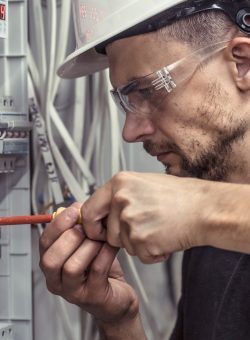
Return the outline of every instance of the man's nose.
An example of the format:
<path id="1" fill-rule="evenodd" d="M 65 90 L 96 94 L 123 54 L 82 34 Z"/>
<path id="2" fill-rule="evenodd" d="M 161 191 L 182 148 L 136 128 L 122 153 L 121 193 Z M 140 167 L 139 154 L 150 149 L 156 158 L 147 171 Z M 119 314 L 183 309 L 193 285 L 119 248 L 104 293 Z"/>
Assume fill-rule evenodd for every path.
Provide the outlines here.
<path id="1" fill-rule="evenodd" d="M 136 114 L 131 112 L 127 112 L 129 113 L 126 113 L 126 118 L 124 126 L 122 135 L 124 140 L 127 142 L 142 142 L 147 139 L 149 135 L 152 135 L 155 131 L 155 127 L 152 120 L 151 121 L 150 117 L 145 116 Z"/>

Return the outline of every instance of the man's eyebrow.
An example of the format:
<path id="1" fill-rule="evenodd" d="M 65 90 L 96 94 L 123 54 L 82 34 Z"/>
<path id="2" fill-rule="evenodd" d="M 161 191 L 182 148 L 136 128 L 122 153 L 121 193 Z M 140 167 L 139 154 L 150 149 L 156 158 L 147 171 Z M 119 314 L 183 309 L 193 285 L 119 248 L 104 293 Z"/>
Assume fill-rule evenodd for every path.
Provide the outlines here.
<path id="1" fill-rule="evenodd" d="M 117 91 L 117 90 L 119 87 L 128 85 L 132 82 L 139 80 L 145 77 L 146 76 L 139 75 L 141 76 L 137 75 L 139 76 L 133 76 L 128 78 L 126 82 L 125 84 L 124 82 L 124 84 L 117 87 L 113 87 L 113 90 L 116 91 Z"/>
<path id="2" fill-rule="evenodd" d="M 142 77 L 138 76 L 134 76 L 129 78 L 128 77 L 127 83 L 134 81 Z"/>
<path id="3" fill-rule="evenodd" d="M 130 83 L 139 79 L 140 78 L 142 77 L 137 76 L 139 77 L 135 76 L 132 76 L 134 77 L 129 77 L 125 83 L 117 87 L 113 87 L 113 90 L 116 91 L 117 91 L 117 90 L 119 87 L 129 85 L 129 83 Z"/>
<path id="4" fill-rule="evenodd" d="M 127 83 L 141 79 L 146 77 L 148 74 L 144 75 L 146 74 L 142 75 L 138 75 L 128 78 Z"/>

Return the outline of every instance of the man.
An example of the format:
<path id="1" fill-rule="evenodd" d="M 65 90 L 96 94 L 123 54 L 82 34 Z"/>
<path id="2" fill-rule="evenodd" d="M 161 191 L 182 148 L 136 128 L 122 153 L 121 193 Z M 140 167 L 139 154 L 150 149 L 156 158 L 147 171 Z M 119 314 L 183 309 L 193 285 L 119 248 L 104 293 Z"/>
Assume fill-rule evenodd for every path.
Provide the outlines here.
<path id="1" fill-rule="evenodd" d="M 69 57 L 60 70 L 61 75 L 71 77 L 102 69 L 109 63 L 111 81 L 114 88 L 113 95 L 126 114 L 123 138 L 128 142 L 142 142 L 146 151 L 165 165 L 167 175 L 155 174 L 123 173 L 118 174 L 102 187 L 83 205 L 76 203 L 58 216 L 46 229 L 41 239 L 41 267 L 45 274 L 49 290 L 80 306 L 95 317 L 103 339 L 146 339 L 140 319 L 138 299 L 133 289 L 126 282 L 116 257 L 119 247 L 124 247 L 129 254 L 138 256 L 145 264 L 166 260 L 172 252 L 186 249 L 183 266 L 183 288 L 176 326 L 171 339 L 198 340 L 250 340 L 250 259 L 248 255 L 219 249 L 219 248 L 250 253 L 249 205 L 250 189 L 244 183 L 249 183 L 250 109 L 250 1 L 176 1 L 150 2 L 153 11 L 149 17 L 149 2 L 128 1 L 124 7 L 124 14 L 130 6 L 131 17 L 128 21 L 114 6 L 123 6 L 117 1 L 112 5 L 114 17 L 104 17 L 96 19 L 97 31 L 87 31 L 94 36 L 92 42 L 85 41 L 83 28 L 92 2 L 85 2 L 84 23 L 78 10 L 79 2 L 74 1 L 75 19 L 78 36 L 79 49 Z M 127 22 L 119 32 L 111 22 L 110 34 L 104 30 L 103 39 L 99 35 L 107 24 L 107 18 Z M 84 227 L 77 223 L 80 208 Z M 136 4 L 140 19 L 133 21 Z M 88 50 L 94 46 L 99 54 Z"/>

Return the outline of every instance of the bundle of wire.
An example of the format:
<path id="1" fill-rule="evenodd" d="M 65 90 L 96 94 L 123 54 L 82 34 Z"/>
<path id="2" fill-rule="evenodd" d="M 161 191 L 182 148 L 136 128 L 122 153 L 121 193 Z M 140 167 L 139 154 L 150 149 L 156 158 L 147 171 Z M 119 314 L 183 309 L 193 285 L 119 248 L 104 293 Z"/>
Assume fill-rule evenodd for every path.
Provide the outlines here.
<path id="1" fill-rule="evenodd" d="M 74 81 L 74 93 L 68 89 L 72 87 L 72 83 L 65 83 L 56 76 L 56 69 L 65 58 L 70 34 L 70 16 L 71 12 L 70 1 L 61 1 L 58 5 L 56 0 L 45 1 L 46 7 L 42 8 L 41 0 L 33 0 L 29 3 L 30 17 L 30 45 L 28 53 L 29 79 L 29 101 L 36 105 L 36 114 L 34 120 L 38 119 L 40 128 L 44 126 L 44 131 L 40 131 L 47 139 L 47 146 L 46 153 L 38 146 L 35 127 L 33 134 L 33 157 L 35 158 L 32 181 L 32 207 L 34 214 L 39 214 L 44 208 L 62 204 L 66 198 L 83 202 L 97 185 L 101 185 L 108 179 L 121 170 L 126 170 L 125 158 L 121 140 L 120 126 L 116 108 L 108 94 L 109 85 L 107 71 Z M 141 299 L 142 312 L 155 338 L 160 338 L 157 322 L 153 316 L 148 299 L 132 259 L 124 251 L 123 256 L 131 281 L 136 287 Z M 67 303 L 50 294 L 50 299 L 54 299 L 56 311 L 61 317 L 62 334 L 58 330 L 58 340 L 63 336 L 68 340 L 78 339 L 75 331 L 76 323 L 72 324 L 67 311 Z M 83 320 L 84 340 L 99 338 L 97 332 L 93 335 L 93 322 L 90 316 L 86 315 L 82 318 L 79 313 L 79 318 Z M 47 216 L 35 222 L 41 235 L 43 231 L 42 223 L 51 220 L 52 214 L 49 208 Z M 48 160 L 55 173 L 52 181 L 48 169 L 44 164 L 48 164 Z M 63 114 L 65 111 L 70 112 L 70 124 L 65 123 L 61 116 L 67 121 L 69 115 Z M 73 98 L 69 100 L 67 92 L 73 93 Z"/>

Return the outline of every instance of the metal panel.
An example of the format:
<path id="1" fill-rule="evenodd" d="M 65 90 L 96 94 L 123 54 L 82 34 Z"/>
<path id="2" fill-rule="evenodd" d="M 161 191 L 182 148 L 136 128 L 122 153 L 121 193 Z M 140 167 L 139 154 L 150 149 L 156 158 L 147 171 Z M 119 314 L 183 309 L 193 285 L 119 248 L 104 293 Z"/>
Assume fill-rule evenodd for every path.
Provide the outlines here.
<path id="1" fill-rule="evenodd" d="M 26 47 L 27 43 L 27 0 L 9 0 L 8 9 L 8 37 L 4 39 L 0 38 L 0 71 L 1 75 L 0 84 L 0 184 L 1 188 L 0 199 L 0 212 L 1 216 L 30 214 L 30 186 L 29 163 L 29 131 L 31 127 L 28 116 Z M 32 340 L 32 299 L 31 276 L 31 233 L 30 226 L 0 227 L 0 339 Z M 1 328 L 1 324 L 5 324 L 6 328 Z"/>

